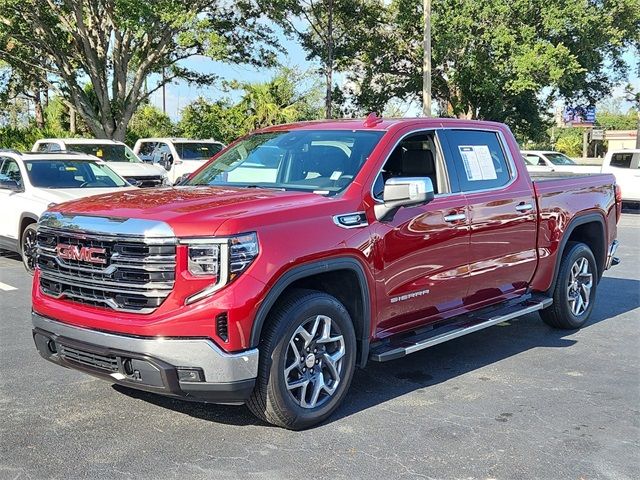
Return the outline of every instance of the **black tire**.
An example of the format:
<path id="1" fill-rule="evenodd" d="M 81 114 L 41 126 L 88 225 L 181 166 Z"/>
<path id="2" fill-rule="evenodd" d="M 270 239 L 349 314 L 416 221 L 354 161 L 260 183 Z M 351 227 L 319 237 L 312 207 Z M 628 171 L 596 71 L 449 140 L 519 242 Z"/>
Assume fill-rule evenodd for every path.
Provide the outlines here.
<path id="1" fill-rule="evenodd" d="M 37 223 L 31 223 L 25 227 L 20 238 L 20 245 L 21 251 L 20 251 L 23 263 L 28 273 L 32 275 L 35 269 L 36 259 L 36 235 L 37 231 L 36 228 Z"/>
<path id="2" fill-rule="evenodd" d="M 578 242 L 568 242 L 563 254 L 558 275 L 553 292 L 553 304 L 540 312 L 543 321 L 554 328 L 565 329 L 577 329 L 583 326 L 589 318 L 593 309 L 598 280 L 598 272 L 596 262 L 592 251 L 586 244 Z M 591 277 L 591 286 L 588 293 L 583 295 L 584 291 L 580 285 L 577 289 L 571 287 L 572 269 L 584 259 L 588 264 L 588 273 Z M 576 315 L 575 304 L 569 298 L 571 292 L 571 297 L 577 298 L 575 294 L 582 295 L 580 299 L 573 301 L 579 303 L 584 298 L 588 298 L 587 306 L 582 312 L 578 310 Z M 586 283 L 586 276 L 582 275 L 580 282 Z"/>
<path id="3" fill-rule="evenodd" d="M 246 404 L 251 412 L 259 418 L 272 424 L 289 429 L 298 430 L 308 428 L 321 422 L 331 415 L 345 397 L 352 379 L 355 367 L 356 351 L 356 343 L 354 327 L 348 311 L 336 298 L 323 292 L 299 289 L 294 291 L 281 301 L 271 313 L 261 336 L 259 370 L 255 388 Z M 329 317 L 329 328 L 337 333 L 328 336 L 339 335 L 343 340 L 340 344 L 340 351 L 344 353 L 341 359 L 339 380 L 334 385 L 336 390 L 331 394 L 323 390 L 322 404 L 318 398 L 317 406 L 312 407 L 313 401 L 307 402 L 307 387 L 290 391 L 286 386 L 300 381 L 304 382 L 315 369 L 315 378 L 322 374 L 321 384 L 325 385 L 325 376 L 329 377 L 328 387 L 333 380 L 328 372 L 329 364 L 325 355 L 330 354 L 331 344 L 317 342 L 319 367 L 313 365 L 316 358 L 312 351 L 305 353 L 304 347 L 306 340 L 296 333 L 311 322 L 316 323 Z M 298 366 L 293 367 L 291 342 L 299 342 L 302 357 Z M 311 398 L 315 392 L 316 382 L 308 383 L 312 387 Z M 287 362 L 291 372 L 286 375 Z M 311 360 L 311 367 L 303 361 Z M 290 381 L 292 375 L 300 377 Z M 301 371 L 306 366 L 306 375 Z M 303 406 L 300 402 L 306 402 L 307 406 Z"/>

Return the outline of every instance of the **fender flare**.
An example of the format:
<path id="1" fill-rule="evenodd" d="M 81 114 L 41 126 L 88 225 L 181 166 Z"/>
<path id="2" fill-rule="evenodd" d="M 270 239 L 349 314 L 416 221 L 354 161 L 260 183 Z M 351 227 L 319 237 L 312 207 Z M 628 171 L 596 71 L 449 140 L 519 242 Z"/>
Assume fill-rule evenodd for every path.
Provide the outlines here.
<path id="1" fill-rule="evenodd" d="M 360 336 L 355 339 L 360 347 L 360 358 L 356 363 L 363 367 L 366 363 L 369 351 L 371 311 L 370 302 L 371 298 L 366 273 L 360 262 L 353 258 L 347 257 L 337 257 L 303 264 L 292 268 L 280 276 L 274 285 L 269 291 L 259 307 L 253 322 L 250 339 L 250 347 L 254 348 L 259 346 L 261 334 L 268 313 L 285 290 L 294 282 L 304 278 L 323 273 L 340 270 L 348 270 L 356 274 L 360 290 L 363 316 Z"/>
<path id="2" fill-rule="evenodd" d="M 18 246 L 20 247 L 22 240 L 22 225 L 25 219 L 29 219 L 35 221 L 33 222 L 37 223 L 40 217 L 36 214 L 31 212 L 23 212 L 20 217 L 18 225 L 19 229 L 17 237 L 18 239 Z"/>
<path id="3" fill-rule="evenodd" d="M 579 226 L 589 223 L 598 223 L 600 226 L 604 240 L 604 251 L 606 257 L 607 242 L 605 221 L 603 215 L 600 213 L 588 213 L 575 216 L 569 223 L 561 239 L 554 267 L 554 271 L 552 283 L 547 291 L 548 294 L 551 294 L 555 288 L 558 276 L 563 253 L 569 238 L 575 229 Z M 602 267 L 606 259 L 596 259 L 598 270 L 598 279 L 602 277 L 603 273 Z"/>

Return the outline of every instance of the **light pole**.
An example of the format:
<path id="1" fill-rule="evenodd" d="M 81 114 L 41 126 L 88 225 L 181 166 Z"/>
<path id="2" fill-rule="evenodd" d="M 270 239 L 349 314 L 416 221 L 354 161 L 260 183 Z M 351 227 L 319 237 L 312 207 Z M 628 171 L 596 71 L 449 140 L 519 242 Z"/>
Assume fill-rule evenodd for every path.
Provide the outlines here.
<path id="1" fill-rule="evenodd" d="M 423 44 L 424 48 L 423 67 L 423 114 L 426 118 L 431 116 L 431 0 L 423 0 L 424 20 L 424 31 Z"/>

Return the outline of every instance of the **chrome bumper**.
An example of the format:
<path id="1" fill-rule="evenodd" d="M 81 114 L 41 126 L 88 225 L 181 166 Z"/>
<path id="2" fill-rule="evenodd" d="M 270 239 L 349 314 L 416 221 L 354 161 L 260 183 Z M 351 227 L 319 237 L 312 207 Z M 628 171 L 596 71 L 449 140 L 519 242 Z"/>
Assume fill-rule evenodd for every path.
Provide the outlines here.
<path id="1" fill-rule="evenodd" d="M 37 349 L 45 359 L 66 367 L 76 369 L 130 387 L 173 396 L 190 397 L 201 400 L 222 403 L 240 403 L 251 393 L 258 370 L 258 350 L 254 349 L 235 354 L 224 352 L 208 339 L 141 338 L 102 332 L 68 325 L 32 312 L 33 334 Z M 199 369 L 204 376 L 203 381 L 181 381 L 178 377 L 178 369 Z M 124 366 L 128 360 L 128 369 Z M 134 361 L 134 368 L 129 367 Z"/>
<path id="2" fill-rule="evenodd" d="M 614 256 L 616 252 L 619 244 L 618 240 L 614 240 L 610 246 L 609 246 L 607 258 L 605 266 L 605 270 L 617 265 L 620 263 L 620 259 Z"/>

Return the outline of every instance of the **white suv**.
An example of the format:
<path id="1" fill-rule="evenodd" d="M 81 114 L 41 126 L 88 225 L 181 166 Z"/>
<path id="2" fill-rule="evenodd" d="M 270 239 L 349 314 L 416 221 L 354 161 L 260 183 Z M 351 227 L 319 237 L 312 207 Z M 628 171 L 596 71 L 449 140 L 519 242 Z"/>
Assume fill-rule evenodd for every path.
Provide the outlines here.
<path id="1" fill-rule="evenodd" d="M 3 212 L 0 216 L 0 248 L 14 251 L 21 254 L 27 271 L 33 271 L 35 264 L 35 253 L 36 225 L 40 216 L 50 205 L 93 195 L 134 188 L 102 161 L 92 156 L 78 153 L 22 153 L 12 150 L 0 150 L 0 203 Z"/>
<path id="2" fill-rule="evenodd" d="M 168 172 L 170 181 L 174 183 L 182 176 L 192 173 L 202 166 L 212 157 L 222 150 L 225 145 L 215 140 L 198 140 L 179 138 L 142 138 L 137 141 L 132 151 L 144 161 L 164 167 Z"/>
<path id="3" fill-rule="evenodd" d="M 124 143 L 111 140 L 99 139 L 69 138 L 65 139 L 43 139 L 36 141 L 31 152 L 53 152 L 70 151 L 79 152 L 95 156 L 107 163 L 109 167 L 133 185 L 141 187 L 153 187 L 170 185 L 167 173 L 162 167 L 146 164 Z"/>

